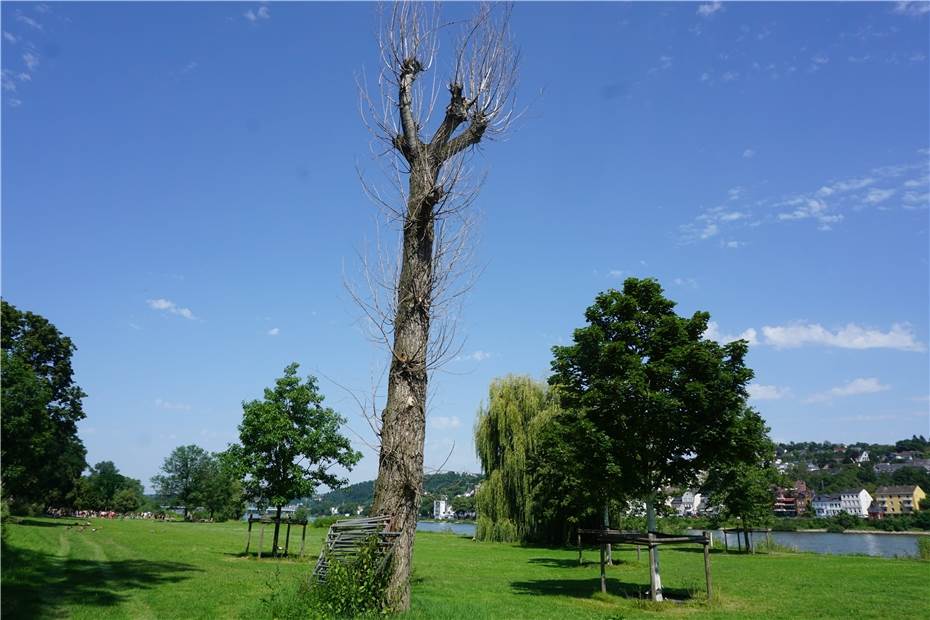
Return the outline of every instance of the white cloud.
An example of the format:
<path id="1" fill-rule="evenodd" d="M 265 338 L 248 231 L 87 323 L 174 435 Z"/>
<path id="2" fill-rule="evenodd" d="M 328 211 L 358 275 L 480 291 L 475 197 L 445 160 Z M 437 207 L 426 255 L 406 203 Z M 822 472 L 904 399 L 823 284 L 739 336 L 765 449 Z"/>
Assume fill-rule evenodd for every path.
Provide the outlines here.
<path id="1" fill-rule="evenodd" d="M 149 307 L 155 310 L 165 311 L 171 314 L 177 315 L 190 320 L 197 319 L 189 308 L 181 307 L 169 300 L 161 298 L 157 299 L 146 300 Z"/>
<path id="2" fill-rule="evenodd" d="M 865 349 L 884 348 L 908 351 L 924 351 L 927 347 L 918 341 L 910 325 L 898 323 L 892 325 L 891 329 L 886 332 L 879 330 L 865 328 L 851 323 L 835 331 L 831 331 L 818 324 L 799 323 L 785 326 L 763 326 L 762 331 L 765 343 L 779 349 L 803 347 L 809 345 L 816 345 L 850 349 Z"/>
<path id="3" fill-rule="evenodd" d="M 867 204 L 878 204 L 890 198 L 896 191 L 892 189 L 887 189 L 871 188 L 864 199 Z"/>
<path id="4" fill-rule="evenodd" d="M 743 151 L 742 156 L 744 158 L 750 159 L 753 158 L 756 153 L 755 149 L 748 148 Z"/>
<path id="5" fill-rule="evenodd" d="M 699 5 L 697 9 L 697 14 L 703 17 L 710 17 L 715 13 L 724 9 L 722 2 L 718 1 L 708 3 Z"/>
<path id="6" fill-rule="evenodd" d="M 721 75 L 721 80 L 725 82 L 736 81 L 739 77 L 739 72 L 727 71 Z"/>
<path id="7" fill-rule="evenodd" d="M 678 277 L 673 280 L 675 285 L 694 289 L 698 289 L 698 281 L 694 278 L 682 278 Z"/>
<path id="8" fill-rule="evenodd" d="M 254 23 L 260 20 L 265 20 L 270 19 L 270 9 L 266 6 L 261 6 L 255 11 L 250 9 L 242 15 L 249 21 Z"/>
<path id="9" fill-rule="evenodd" d="M 434 417 L 430 417 L 429 420 L 430 426 L 438 430 L 453 429 L 459 428 L 461 425 L 460 419 L 456 416 L 438 416 Z"/>
<path id="10" fill-rule="evenodd" d="M 268 330 L 267 335 L 272 336 L 276 336 L 280 334 L 280 329 L 276 327 L 272 328 L 273 329 Z"/>
<path id="11" fill-rule="evenodd" d="M 466 355 L 464 359 L 468 359 L 479 362 L 483 361 L 492 357 L 492 354 L 488 352 L 480 350 L 476 350 L 476 351 L 468 355 Z"/>
<path id="12" fill-rule="evenodd" d="M 183 403 L 166 401 L 160 398 L 155 398 L 155 406 L 161 409 L 170 410 L 187 411 L 191 410 L 191 404 Z"/>
<path id="13" fill-rule="evenodd" d="M 27 67 L 30 71 L 34 71 L 38 66 L 40 64 L 40 60 L 38 56 L 30 52 L 27 52 L 22 55 L 22 58 Z"/>
<path id="14" fill-rule="evenodd" d="M 22 23 L 24 23 L 34 29 L 41 31 L 44 29 L 41 23 L 27 16 L 21 14 L 17 16 L 17 20 Z"/>
<path id="15" fill-rule="evenodd" d="M 4 39 L 9 42 L 13 44 L 17 43 L 18 39 L 17 37 L 9 32 L 3 30 L 2 34 Z"/>
<path id="16" fill-rule="evenodd" d="M 705 338 L 716 341 L 721 344 L 725 344 L 737 340 L 746 340 L 750 345 L 754 345 L 758 343 L 756 330 L 752 328 L 748 328 L 738 335 L 725 334 L 720 331 L 719 326 L 716 322 L 710 321 L 704 335 Z"/>
<path id="17" fill-rule="evenodd" d="M 189 73 L 197 69 L 200 64 L 195 61 L 191 61 L 184 66 L 179 72 L 180 75 L 184 75 Z"/>
<path id="18" fill-rule="evenodd" d="M 608 277 L 618 279 L 622 278 L 624 276 L 625 272 L 622 270 L 613 269 L 608 272 Z"/>
<path id="19" fill-rule="evenodd" d="M 17 88 L 13 73 L 7 69 L 3 69 L 0 73 L 0 76 L 2 76 L 2 89 L 5 91 L 16 92 Z"/>
<path id="20" fill-rule="evenodd" d="M 930 12 L 930 3 L 923 1 L 897 1 L 893 12 L 897 14 L 905 15 L 913 17 L 921 16 Z"/>
<path id="21" fill-rule="evenodd" d="M 829 402 L 835 398 L 882 392 L 890 389 L 890 386 L 881 384 L 879 380 L 874 378 L 858 378 L 846 383 L 842 386 L 833 388 L 827 391 L 815 394 L 807 398 L 804 402 L 808 403 Z"/>
<path id="22" fill-rule="evenodd" d="M 730 240 L 728 241 L 722 242 L 722 246 L 729 249 L 737 249 L 746 245 L 746 243 L 741 241 L 735 240 Z"/>
<path id="23" fill-rule="evenodd" d="M 750 384 L 748 387 L 750 398 L 754 400 L 778 400 L 784 398 L 790 393 L 789 389 L 772 385 Z"/>

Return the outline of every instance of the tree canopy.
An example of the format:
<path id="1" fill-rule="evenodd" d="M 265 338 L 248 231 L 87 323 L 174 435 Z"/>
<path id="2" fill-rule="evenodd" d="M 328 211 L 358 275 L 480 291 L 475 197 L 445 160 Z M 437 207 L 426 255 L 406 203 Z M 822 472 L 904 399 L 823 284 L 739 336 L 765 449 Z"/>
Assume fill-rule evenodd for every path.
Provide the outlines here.
<path id="1" fill-rule="evenodd" d="M 26 311 L 21 311 L 2 299 L 2 356 L 3 375 L 0 449 L 2 462 L 2 488 L 4 497 L 17 503 L 40 502 L 46 505 L 65 502 L 85 467 L 85 449 L 77 434 L 77 422 L 85 417 L 82 407 L 83 391 L 74 383 L 71 357 L 77 347 L 43 316 Z"/>
<path id="2" fill-rule="evenodd" d="M 347 481 L 331 470 L 338 465 L 349 470 L 360 460 L 361 454 L 353 449 L 349 440 L 340 433 L 340 426 L 346 421 L 332 409 L 323 406 L 323 397 L 319 392 L 316 379 L 310 375 L 303 383 L 297 375 L 298 364 L 293 363 L 285 368 L 283 376 L 276 380 L 275 387 L 264 389 L 264 399 L 243 402 L 243 417 L 239 429 L 241 445 L 231 448 L 245 478 L 246 491 L 260 506 L 276 506 L 279 518 L 281 508 L 295 498 L 312 496 L 322 483 L 334 489 Z M 275 527 L 275 546 L 279 528 Z"/>
<path id="3" fill-rule="evenodd" d="M 582 470 L 590 487 L 598 490 L 605 500 L 612 497 L 650 501 L 663 486 L 685 486 L 695 482 L 700 471 L 709 469 L 726 446 L 742 413 L 747 395 L 746 384 L 754 374 L 744 363 L 748 343 L 740 340 L 722 345 L 704 337 L 710 314 L 696 311 L 689 319 L 675 314 L 675 303 L 664 297 L 662 287 L 654 279 L 626 279 L 622 291 L 610 290 L 597 296 L 585 313 L 586 325 L 574 331 L 572 345 L 555 347 L 550 384 L 557 390 L 562 408 L 577 418 L 576 439 L 582 444 L 590 466 Z"/>
<path id="4" fill-rule="evenodd" d="M 211 464 L 211 455 L 200 446 L 192 445 L 177 447 L 165 460 L 161 469 L 162 473 L 153 477 L 152 482 L 160 495 L 183 505 L 185 518 L 191 510 L 200 506 L 204 499 L 204 492 Z"/>

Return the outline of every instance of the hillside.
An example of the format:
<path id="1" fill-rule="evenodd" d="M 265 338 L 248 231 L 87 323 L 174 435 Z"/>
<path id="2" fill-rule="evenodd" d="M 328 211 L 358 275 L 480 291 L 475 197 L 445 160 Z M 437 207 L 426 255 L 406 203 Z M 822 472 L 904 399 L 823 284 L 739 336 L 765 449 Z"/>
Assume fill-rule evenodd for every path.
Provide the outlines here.
<path id="1" fill-rule="evenodd" d="M 332 508 L 336 508 L 339 513 L 354 513 L 357 506 L 368 506 L 373 502 L 374 480 L 369 480 L 331 491 L 305 502 L 312 514 L 330 514 Z M 434 474 L 428 474 L 424 476 L 424 497 L 431 497 L 446 496 L 450 498 L 467 492 L 473 489 L 482 479 L 481 475 L 464 472 L 445 472 Z"/>

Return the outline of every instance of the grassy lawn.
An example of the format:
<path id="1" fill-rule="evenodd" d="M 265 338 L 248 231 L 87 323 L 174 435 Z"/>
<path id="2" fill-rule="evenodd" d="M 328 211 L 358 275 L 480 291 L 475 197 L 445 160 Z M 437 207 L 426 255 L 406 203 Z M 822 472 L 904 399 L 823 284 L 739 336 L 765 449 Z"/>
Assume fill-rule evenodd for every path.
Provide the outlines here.
<path id="1" fill-rule="evenodd" d="M 609 570 L 609 595 L 600 596 L 596 551 L 585 552 L 589 563 L 579 567 L 576 551 L 482 543 L 448 534 L 419 533 L 417 539 L 412 618 L 597 618 L 672 617 L 698 615 L 703 618 L 860 618 L 897 616 L 930 617 L 930 563 L 913 560 L 797 554 L 743 556 L 715 553 L 712 557 L 714 585 L 719 599 L 709 604 L 704 600 L 702 555 L 698 550 L 671 550 L 661 554 L 665 591 L 684 601 L 656 606 L 642 600 L 649 585 L 646 553 L 638 564 L 633 550 L 614 553 L 621 561 Z M 244 523 L 204 524 L 93 520 L 97 532 L 66 527 L 72 520 L 27 519 L 8 526 L 2 559 L 2 614 L 4 618 L 192 618 L 261 617 L 260 601 L 277 579 L 290 581 L 310 572 L 324 532 L 308 528 L 308 557 L 302 562 L 241 557 L 245 539 Z M 270 548 L 270 530 L 264 542 Z"/>

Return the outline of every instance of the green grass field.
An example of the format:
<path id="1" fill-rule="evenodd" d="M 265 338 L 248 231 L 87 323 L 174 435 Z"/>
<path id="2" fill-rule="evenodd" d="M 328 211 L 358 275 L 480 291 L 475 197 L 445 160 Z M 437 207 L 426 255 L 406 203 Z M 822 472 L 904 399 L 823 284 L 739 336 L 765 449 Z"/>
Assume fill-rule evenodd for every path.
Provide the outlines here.
<path id="1" fill-rule="evenodd" d="M 649 583 L 646 555 L 637 563 L 634 551 L 621 551 L 617 565 L 609 569 L 609 595 L 598 595 L 597 552 L 586 551 L 587 565 L 578 566 L 577 551 L 475 542 L 449 534 L 420 533 L 417 538 L 411 618 L 600 618 L 673 617 L 698 615 L 702 618 L 841 618 L 930 617 L 930 562 L 862 557 L 844 557 L 793 553 L 749 556 L 712 554 L 716 602 L 704 601 L 702 556 L 699 549 L 662 552 L 662 571 L 666 592 L 683 600 L 657 606 L 643 600 Z M 277 580 L 288 583 L 310 572 L 324 532 L 308 528 L 307 556 L 304 561 L 244 558 L 245 527 L 244 523 L 206 524 L 92 520 L 97 532 L 66 527 L 73 520 L 26 519 L 7 525 L 2 560 L 2 614 L 4 618 L 262 618 L 261 598 L 266 597 Z M 270 530 L 264 542 L 270 548 Z"/>

